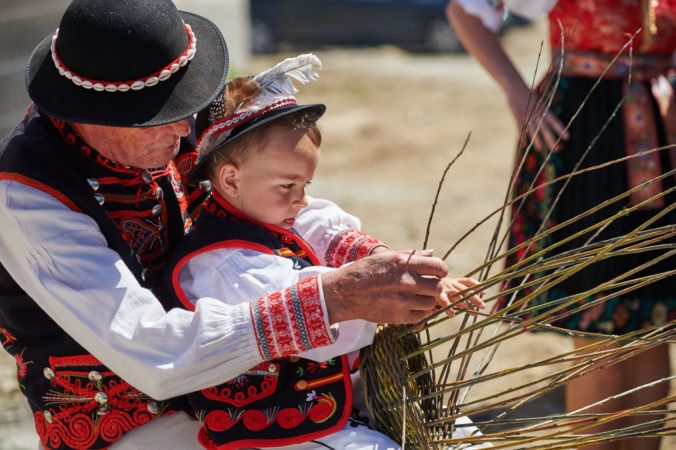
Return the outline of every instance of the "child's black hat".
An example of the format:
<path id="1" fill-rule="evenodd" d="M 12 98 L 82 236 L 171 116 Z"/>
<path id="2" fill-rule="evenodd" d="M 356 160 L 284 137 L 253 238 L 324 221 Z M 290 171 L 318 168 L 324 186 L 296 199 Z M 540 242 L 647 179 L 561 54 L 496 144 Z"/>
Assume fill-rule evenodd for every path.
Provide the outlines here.
<path id="1" fill-rule="evenodd" d="M 192 174 L 192 180 L 206 179 L 203 169 L 210 156 L 227 145 L 255 129 L 289 115 L 303 113 L 313 115 L 316 120 L 324 114 L 326 107 L 322 104 L 298 104 L 293 94 L 298 92 L 290 79 L 294 79 L 304 84 L 316 80 L 318 76 L 317 71 L 322 67 L 318 57 L 312 54 L 304 54 L 294 58 L 289 58 L 250 79 L 237 78 L 228 83 L 224 94 L 207 109 L 198 114 L 196 129 L 199 138 L 197 144 L 198 159 Z M 241 82 L 256 86 L 256 94 L 241 102 L 232 95 L 230 87 Z"/>

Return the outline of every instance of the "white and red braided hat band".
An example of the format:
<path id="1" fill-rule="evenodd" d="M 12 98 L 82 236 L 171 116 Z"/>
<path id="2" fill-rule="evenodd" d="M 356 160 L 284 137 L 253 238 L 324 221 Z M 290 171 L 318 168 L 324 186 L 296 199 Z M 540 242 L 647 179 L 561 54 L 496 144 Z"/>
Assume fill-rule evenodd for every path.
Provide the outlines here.
<path id="1" fill-rule="evenodd" d="M 203 131 L 197 142 L 196 147 L 198 154 L 198 161 L 200 161 L 213 152 L 215 148 L 226 142 L 234 130 L 239 127 L 243 127 L 247 124 L 276 110 L 283 107 L 297 104 L 295 97 L 288 97 L 259 109 L 250 109 L 245 111 L 241 111 L 227 116 L 215 122 Z"/>
<path id="2" fill-rule="evenodd" d="M 90 79 L 75 72 L 67 67 L 58 55 L 57 47 L 58 37 L 58 28 L 52 37 L 51 50 L 52 59 L 59 74 L 70 80 L 75 85 L 87 89 L 92 89 L 95 91 L 118 92 L 137 91 L 147 87 L 151 87 L 156 85 L 160 82 L 168 79 L 181 68 L 194 58 L 196 52 L 197 40 L 190 26 L 184 23 L 184 27 L 188 38 L 188 44 L 186 49 L 176 58 L 161 69 L 145 77 L 136 80 L 114 81 L 98 80 Z"/>

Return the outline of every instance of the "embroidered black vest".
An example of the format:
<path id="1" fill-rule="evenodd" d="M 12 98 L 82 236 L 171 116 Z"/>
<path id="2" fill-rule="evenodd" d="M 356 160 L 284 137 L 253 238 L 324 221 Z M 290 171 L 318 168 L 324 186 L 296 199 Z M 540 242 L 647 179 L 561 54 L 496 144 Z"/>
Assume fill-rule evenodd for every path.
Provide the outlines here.
<path id="1" fill-rule="evenodd" d="M 135 172 L 130 168 L 117 168 L 79 140 L 65 123 L 51 120 L 32 108 L 19 126 L 0 143 L 0 179 L 14 180 L 49 193 L 74 210 L 84 213 L 96 221 L 110 248 L 117 252 L 142 285 L 151 289 L 158 284 L 162 268 L 170 250 L 184 234 L 184 216 L 189 212 L 188 203 L 198 204 L 204 197 L 200 193 L 186 193 L 180 184 L 181 170 L 189 171 L 194 157 L 190 140 L 183 141 L 178 164 L 172 164 L 159 174 Z M 0 265 L 0 344 L 16 358 L 19 384 L 34 413 L 36 429 L 45 449 L 83 449 L 106 448 L 129 431 L 159 416 L 188 406 L 183 398 L 160 402 L 153 400 L 124 381 L 90 354 L 51 319 L 15 282 L 4 267 Z"/>
<path id="2" fill-rule="evenodd" d="M 199 440 L 207 449 L 232 450 L 247 447 L 274 447 L 306 442 L 332 433 L 342 428 L 349 417 L 352 403 L 352 391 L 347 356 L 319 363 L 296 357 L 290 357 L 265 362 L 223 384 L 188 395 L 191 406 L 202 423 Z M 191 258 L 203 252 L 207 246 L 211 250 L 219 248 L 249 248 L 246 243 L 257 244 L 253 248 L 267 247 L 272 254 L 292 259 L 296 269 L 318 264 L 318 260 L 307 243 L 291 231 L 267 229 L 250 222 L 216 193 L 205 204 L 191 231 L 180 244 L 176 253 L 168 264 L 163 279 L 164 302 L 168 309 L 174 307 L 192 308 L 177 282 L 179 272 Z"/>

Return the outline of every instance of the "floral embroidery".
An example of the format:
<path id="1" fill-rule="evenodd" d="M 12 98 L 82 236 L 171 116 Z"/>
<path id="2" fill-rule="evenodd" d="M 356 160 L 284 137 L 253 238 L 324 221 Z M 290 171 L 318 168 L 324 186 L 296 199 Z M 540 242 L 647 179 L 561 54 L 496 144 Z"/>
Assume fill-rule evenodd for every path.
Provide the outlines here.
<path id="1" fill-rule="evenodd" d="M 599 332 L 607 334 L 623 334 L 631 331 L 665 323 L 676 319 L 676 298 L 663 299 L 645 298 L 612 298 L 588 308 L 576 314 L 568 315 L 567 312 L 585 303 L 601 298 L 600 294 L 579 302 L 569 307 L 563 312 L 557 312 L 558 319 L 552 316 L 547 319 L 556 319 L 551 324 L 566 329 L 574 329 L 587 332 Z M 534 305 L 542 305 L 557 299 L 565 298 L 568 294 L 554 288 L 543 298 L 539 298 L 534 301 Z"/>
<path id="2" fill-rule="evenodd" d="M 145 286 L 153 286 L 160 279 L 160 275 L 168 254 L 165 250 L 170 244 L 170 218 L 167 211 L 172 205 L 167 203 L 171 191 L 181 213 L 184 229 L 189 229 L 192 217 L 196 214 L 207 194 L 197 187 L 184 185 L 196 158 L 196 151 L 185 151 L 182 144 L 181 153 L 165 166 L 152 169 L 140 169 L 120 164 L 105 157 L 89 146 L 78 136 L 77 125 L 49 118 L 62 137 L 74 150 L 96 165 L 88 170 L 97 188 L 92 187 L 94 195 L 97 199 L 137 256 L 142 266 L 147 269 L 150 276 L 141 280 Z"/>
<path id="3" fill-rule="evenodd" d="M 16 342 L 16 338 L 6 329 L 2 327 L 0 327 L 0 337 L 2 338 L 0 341 L 0 345 L 1 345 L 6 349 L 8 349 L 12 344 Z"/>
<path id="4" fill-rule="evenodd" d="M 633 43 L 634 55 L 631 61 L 632 79 L 640 83 L 626 88 L 620 117 L 627 154 L 639 153 L 647 149 L 673 143 L 675 118 L 667 114 L 673 104 L 673 89 L 663 75 L 671 65 L 671 54 L 676 45 L 676 1 L 652 2 L 657 21 L 657 34 L 651 36 L 641 22 L 640 6 L 645 0 L 629 0 L 618 2 L 607 0 L 559 0 L 549 16 L 552 46 L 560 46 L 560 20 L 564 30 L 566 55 L 562 78 L 552 102 L 552 111 L 565 122 L 570 118 L 561 116 L 570 85 L 575 82 L 572 77 L 598 78 L 599 68 L 604 69 L 637 30 L 642 29 Z M 670 291 L 665 294 L 636 293 L 634 298 L 613 298 L 583 311 L 554 321 L 555 326 L 593 332 L 621 334 L 650 326 L 675 315 L 676 301 Z M 522 206 L 516 205 L 511 209 L 513 219 L 509 247 L 514 248 L 523 243 L 539 229 L 558 192 L 558 187 L 537 189 Z M 537 169 L 543 162 L 542 152 L 532 152 L 527 157 L 524 169 L 518 174 L 513 195 L 522 195 L 529 186 L 538 185 L 564 173 L 561 153 L 553 155 L 542 174 L 537 175 Z M 629 185 L 639 183 L 661 172 L 652 159 L 644 155 L 627 164 Z M 507 258 L 506 266 L 510 266 L 528 256 L 551 245 L 555 241 L 551 236 L 541 240 L 530 249 L 521 248 Z M 623 58 L 628 59 L 626 51 L 605 74 L 605 78 L 626 80 L 629 64 L 618 64 Z M 539 306 L 551 301 L 567 297 L 570 293 L 562 286 L 558 289 L 552 289 L 546 294 L 534 300 L 530 306 Z M 640 202 L 659 190 L 658 184 L 654 183 L 631 196 Z M 560 221 L 568 218 L 557 214 L 556 209 L 542 229 L 550 229 Z M 592 296 L 556 314 L 562 318 L 575 308 L 601 297 Z M 661 143 L 654 125 L 660 122 L 660 113 L 667 141 Z M 670 152 L 672 168 L 676 162 L 676 150 Z M 506 287 L 517 287 L 520 280 L 512 280 Z M 660 207 L 659 201 L 645 205 L 653 208 Z M 596 154 L 606 152 L 604 148 L 594 147 Z M 519 295 L 526 295 L 533 291 L 526 287 Z M 520 161 L 523 152 L 521 148 L 515 160 Z M 576 121 L 586 123 L 585 116 L 580 116 Z M 549 80 L 546 78 L 540 86 L 541 91 Z"/>
<path id="5" fill-rule="evenodd" d="M 312 421 L 316 423 L 322 423 L 328 420 L 336 412 L 337 408 L 337 404 L 334 397 L 330 394 L 326 394 L 316 397 L 317 403 L 311 408 L 309 416 Z"/>
<path id="6" fill-rule="evenodd" d="M 27 371 L 27 366 L 33 363 L 33 361 L 25 361 L 23 357 L 24 350 L 20 353 L 14 354 L 17 367 L 17 378 L 21 379 L 25 378 Z"/>
<path id="7" fill-rule="evenodd" d="M 329 360 L 321 362 L 308 361 L 307 366 L 307 370 L 309 374 L 315 374 L 331 366 L 335 365 L 336 361 L 333 359 L 329 359 Z"/>

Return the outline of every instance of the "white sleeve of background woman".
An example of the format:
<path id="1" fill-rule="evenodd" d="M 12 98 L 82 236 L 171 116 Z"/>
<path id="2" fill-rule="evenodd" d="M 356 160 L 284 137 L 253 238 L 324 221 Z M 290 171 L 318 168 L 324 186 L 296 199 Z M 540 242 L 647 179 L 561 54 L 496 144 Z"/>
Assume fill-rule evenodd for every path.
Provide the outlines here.
<path id="1" fill-rule="evenodd" d="M 556 0 L 506 0 L 499 2 L 487 0 L 452 0 L 457 2 L 467 13 L 479 18 L 484 26 L 496 32 L 498 31 L 503 21 L 505 9 L 520 16 L 533 20 L 548 13 L 556 4 Z"/>

